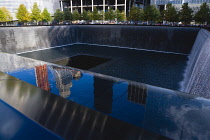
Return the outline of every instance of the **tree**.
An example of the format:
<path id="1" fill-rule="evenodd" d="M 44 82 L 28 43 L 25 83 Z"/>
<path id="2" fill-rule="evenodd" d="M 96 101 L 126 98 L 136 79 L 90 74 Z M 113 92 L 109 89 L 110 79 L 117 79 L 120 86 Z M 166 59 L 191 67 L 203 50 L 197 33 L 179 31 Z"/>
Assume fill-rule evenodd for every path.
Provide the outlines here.
<path id="1" fill-rule="evenodd" d="M 3 22 L 5 18 L 4 12 L 0 9 L 0 22 Z"/>
<path id="2" fill-rule="evenodd" d="M 178 13 L 175 8 L 174 5 L 173 7 L 171 3 L 168 3 L 166 6 L 166 10 L 164 10 L 164 17 L 166 18 L 163 18 L 167 21 L 172 22 L 177 22 L 179 17 L 178 18 Z"/>
<path id="3" fill-rule="evenodd" d="M 89 21 L 91 19 L 91 15 L 90 11 L 87 11 L 85 9 L 81 15 L 81 20 Z"/>
<path id="4" fill-rule="evenodd" d="M 79 13 L 76 9 L 73 13 L 73 20 L 80 20 L 81 15 Z"/>
<path id="5" fill-rule="evenodd" d="M 101 16 L 98 12 L 97 8 L 95 6 L 91 15 L 91 19 L 94 20 L 101 20 Z"/>
<path id="6" fill-rule="evenodd" d="M 47 8 L 44 8 L 43 12 L 41 14 L 41 18 L 43 19 L 40 19 L 44 22 L 48 22 L 52 20 L 52 19 L 49 12 L 48 12 Z"/>
<path id="7" fill-rule="evenodd" d="M 210 21 L 210 9 L 208 5 L 206 4 L 208 3 L 203 3 L 200 7 L 199 11 L 196 13 L 194 18 L 196 22 L 203 24 L 203 23 L 208 22 Z"/>
<path id="8" fill-rule="evenodd" d="M 34 4 L 32 10 L 31 16 L 31 20 L 34 20 L 36 23 L 37 24 L 39 23 L 37 22 L 42 20 L 41 13 L 41 11 L 38 7 L 37 2 L 34 2 Z"/>
<path id="9" fill-rule="evenodd" d="M 115 14 L 112 8 L 108 8 L 110 9 L 106 12 L 105 13 L 105 20 L 110 20 L 110 21 L 115 19 Z"/>
<path id="10" fill-rule="evenodd" d="M 149 7 L 148 5 L 144 11 L 144 17 L 145 21 L 150 21 L 150 22 L 154 21 L 158 21 L 160 18 L 160 11 L 154 6 L 156 5 L 149 5 Z"/>
<path id="11" fill-rule="evenodd" d="M 121 12 L 117 9 L 115 12 L 115 16 L 117 20 L 117 21 L 121 21 L 125 20 L 125 13 L 123 12 Z"/>
<path id="12" fill-rule="evenodd" d="M 30 21 L 30 14 L 27 10 L 27 9 L 24 4 L 21 4 L 18 9 L 17 14 L 16 12 L 16 17 L 19 21 L 24 23 Z"/>
<path id="13" fill-rule="evenodd" d="M 64 20 L 68 21 L 72 21 L 73 20 L 73 16 L 69 9 L 67 8 L 65 9 L 64 10 Z"/>
<path id="14" fill-rule="evenodd" d="M 6 22 L 6 23 L 10 21 L 12 21 L 12 19 L 13 19 L 9 10 L 4 7 L 1 7 L 0 10 L 1 11 L 0 18 L 0 22 Z"/>
<path id="15" fill-rule="evenodd" d="M 183 3 L 182 8 L 180 11 L 179 15 L 180 17 L 180 21 L 181 21 L 185 24 L 189 24 L 192 20 L 192 15 L 193 11 L 188 5 L 188 3 Z"/>
<path id="16" fill-rule="evenodd" d="M 129 20 L 133 21 L 137 21 L 145 19 L 144 18 L 143 15 L 144 17 L 144 11 L 141 9 L 137 7 L 135 7 L 133 6 L 130 11 L 129 16 Z"/>
<path id="17" fill-rule="evenodd" d="M 54 20 L 60 23 L 61 22 L 64 20 L 64 16 L 63 12 L 61 12 L 58 8 L 54 14 Z"/>

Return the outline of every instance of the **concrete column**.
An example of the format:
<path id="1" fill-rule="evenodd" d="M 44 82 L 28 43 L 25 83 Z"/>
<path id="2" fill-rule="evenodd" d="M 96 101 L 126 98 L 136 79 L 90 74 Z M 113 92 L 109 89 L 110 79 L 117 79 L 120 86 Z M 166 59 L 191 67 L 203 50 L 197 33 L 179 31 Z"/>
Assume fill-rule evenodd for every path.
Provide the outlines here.
<path id="1" fill-rule="evenodd" d="M 103 0 L 103 10 L 105 14 L 105 0 Z"/>
<path id="2" fill-rule="evenodd" d="M 125 0 L 125 4 L 124 9 L 125 17 L 126 15 L 126 7 L 127 9 L 126 5 L 126 1 L 128 0 Z"/>
<path id="3" fill-rule="evenodd" d="M 62 1 L 60 1 L 61 3 L 61 11 L 63 11 L 63 5 Z"/>
<path id="4" fill-rule="evenodd" d="M 72 14 L 73 12 L 73 7 L 72 0 L 70 0 L 71 12 Z"/>
<path id="5" fill-rule="evenodd" d="M 93 7 L 94 3 L 93 5 L 93 0 L 92 1 L 92 13 L 94 8 Z"/>
<path id="6" fill-rule="evenodd" d="M 117 10 L 117 0 L 115 0 L 115 10 Z"/>
<path id="7" fill-rule="evenodd" d="M 81 13 L 83 13 L 83 0 L 81 0 Z"/>
<path id="8" fill-rule="evenodd" d="M 105 19 L 105 0 L 103 0 L 103 13 L 104 11 L 103 18 L 103 23 Z"/>

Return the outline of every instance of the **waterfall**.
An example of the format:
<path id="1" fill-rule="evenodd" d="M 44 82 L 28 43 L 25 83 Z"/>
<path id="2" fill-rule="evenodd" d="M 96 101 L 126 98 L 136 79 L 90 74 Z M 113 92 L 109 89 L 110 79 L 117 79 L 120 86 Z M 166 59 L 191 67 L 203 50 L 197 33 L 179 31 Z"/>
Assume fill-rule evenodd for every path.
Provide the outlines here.
<path id="1" fill-rule="evenodd" d="M 140 49 L 152 50 L 166 52 L 171 52 L 178 53 L 189 54 L 191 49 L 192 49 L 193 44 L 199 30 L 198 28 L 188 28 L 178 27 L 174 28 L 170 27 L 159 27 L 137 26 L 126 26 L 102 25 L 92 26 L 88 25 L 84 25 L 82 26 L 78 26 L 78 41 L 82 43 L 96 44 L 101 45 L 116 46 L 133 48 Z"/>
<path id="2" fill-rule="evenodd" d="M 192 47 L 195 39 L 199 30 L 198 28 L 184 28 L 178 27 L 174 28 L 168 27 L 156 27 L 134 26 L 127 26 L 121 25 L 117 26 L 111 25 L 73 25 L 68 26 L 52 26 L 22 27 L 0 28 L 0 51 L 14 54 L 15 53 L 20 53 L 29 51 L 33 51 L 43 49 L 76 43 L 83 43 L 103 45 L 125 47 L 136 49 L 142 49 L 159 51 L 166 52 L 171 52 L 178 53 L 189 54 Z"/>
<path id="3" fill-rule="evenodd" d="M 205 97 L 210 97 L 210 33 L 207 31 L 203 29 L 202 28 L 199 32 L 197 37 L 190 54 L 188 63 L 185 74 L 184 75 L 184 79 L 182 83 L 181 84 L 181 91 L 197 95 Z"/>

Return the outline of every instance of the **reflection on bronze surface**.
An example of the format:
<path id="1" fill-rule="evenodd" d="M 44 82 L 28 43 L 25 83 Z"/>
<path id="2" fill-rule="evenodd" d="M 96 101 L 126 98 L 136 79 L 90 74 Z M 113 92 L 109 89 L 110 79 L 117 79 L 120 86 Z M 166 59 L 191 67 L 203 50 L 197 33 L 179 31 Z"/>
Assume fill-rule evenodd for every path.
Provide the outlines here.
<path id="1" fill-rule="evenodd" d="M 104 79 L 100 77 L 96 76 L 94 76 L 94 107 L 98 110 L 105 113 L 109 114 L 112 113 L 113 91 L 113 85 L 114 81 Z"/>
<path id="2" fill-rule="evenodd" d="M 36 80 L 37 86 L 47 91 L 50 91 L 49 83 L 48 78 L 48 74 L 47 65 L 45 64 L 46 65 L 36 66 L 35 65 Z"/>
<path id="3" fill-rule="evenodd" d="M 77 80 L 81 78 L 82 74 L 80 71 L 78 71 L 70 69 L 59 67 L 54 66 L 52 67 L 53 73 L 53 74 L 55 77 L 56 82 L 56 86 L 59 90 L 59 93 L 61 97 L 65 98 L 69 97 L 71 93 L 70 89 L 73 85 L 72 86 L 72 81 L 73 79 Z"/>
<path id="4" fill-rule="evenodd" d="M 128 99 L 129 101 L 143 105 L 147 104 L 146 103 L 147 93 L 147 86 L 143 84 L 137 83 L 139 84 L 131 83 L 133 84 L 129 84 L 128 89 Z"/>

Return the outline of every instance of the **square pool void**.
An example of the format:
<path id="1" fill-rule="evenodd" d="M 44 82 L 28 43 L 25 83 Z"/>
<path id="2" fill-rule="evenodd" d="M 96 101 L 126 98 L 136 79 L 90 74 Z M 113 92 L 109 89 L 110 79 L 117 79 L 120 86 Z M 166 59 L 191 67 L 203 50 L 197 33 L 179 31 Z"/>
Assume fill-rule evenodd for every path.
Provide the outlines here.
<path id="1" fill-rule="evenodd" d="M 99 65 L 107 62 L 111 60 L 112 60 L 112 59 L 100 57 L 93 56 L 87 55 L 76 55 L 78 56 L 74 56 L 59 60 L 52 62 L 53 63 L 60 65 L 73 67 L 76 68 L 80 69 L 87 70 L 91 68 L 95 67 Z"/>
<path id="2" fill-rule="evenodd" d="M 19 55 L 57 64 L 67 66 L 69 66 L 98 73 L 121 78 L 134 81 L 157 86 L 170 89 L 179 90 L 180 88 L 180 83 L 183 79 L 183 74 L 185 70 L 188 60 L 187 55 L 168 53 L 140 50 L 123 48 L 106 46 L 102 46 L 83 44 L 76 44 L 68 46 L 48 49 L 44 50 L 25 53 L 19 54 Z"/>

